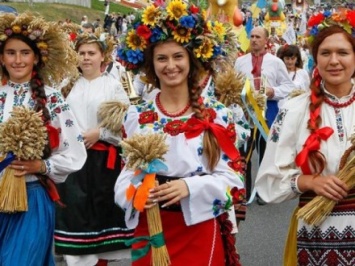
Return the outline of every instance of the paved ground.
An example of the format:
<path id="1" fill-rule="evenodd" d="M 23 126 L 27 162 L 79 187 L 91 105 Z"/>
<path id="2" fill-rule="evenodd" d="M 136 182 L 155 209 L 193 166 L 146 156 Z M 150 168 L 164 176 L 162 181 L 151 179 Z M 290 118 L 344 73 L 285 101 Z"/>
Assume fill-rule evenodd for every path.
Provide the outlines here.
<path id="1" fill-rule="evenodd" d="M 255 201 L 248 206 L 246 221 L 240 224 L 239 232 L 237 235 L 237 247 L 241 256 L 241 261 L 243 266 L 282 266 L 283 250 L 289 222 L 290 216 L 296 204 L 296 201 L 292 201 L 276 205 L 270 204 L 263 206 L 259 206 Z M 111 266 L 127 266 L 131 265 L 129 260 L 125 260 L 120 262 L 112 262 L 108 264 Z M 56 264 L 59 266 L 64 266 L 67 264 L 61 262 Z M 255 176 L 256 169 L 252 168 Z M 254 157 L 252 161 L 256 161 Z"/>

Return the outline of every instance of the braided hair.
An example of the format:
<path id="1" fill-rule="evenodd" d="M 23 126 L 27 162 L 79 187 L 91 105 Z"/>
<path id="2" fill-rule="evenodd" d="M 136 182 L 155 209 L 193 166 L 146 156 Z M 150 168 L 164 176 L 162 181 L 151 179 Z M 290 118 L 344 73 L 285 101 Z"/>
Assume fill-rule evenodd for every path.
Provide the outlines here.
<path id="1" fill-rule="evenodd" d="M 43 78 L 39 74 L 39 69 L 43 64 L 41 58 L 40 53 L 35 43 L 25 36 L 21 34 L 15 34 L 10 36 L 0 48 L 0 54 L 4 54 L 4 47 L 6 46 L 6 42 L 10 39 L 16 39 L 21 41 L 25 43 L 32 49 L 34 53 L 38 58 L 38 63 L 35 65 L 33 67 L 32 73 L 30 81 L 30 88 L 32 93 L 32 97 L 35 102 L 34 110 L 37 112 L 42 112 L 42 118 L 45 125 L 50 123 L 50 114 L 48 109 L 46 106 L 47 101 L 47 97 L 45 93 Z M 51 148 L 48 140 L 46 145 L 45 145 L 42 158 L 44 159 L 48 158 L 51 154 Z M 9 78 L 9 74 L 5 66 L 2 66 L 2 69 L 4 77 Z"/>
<path id="2" fill-rule="evenodd" d="M 205 111 L 205 107 L 201 97 L 202 89 L 199 84 L 201 78 L 201 74 L 205 71 L 203 67 L 190 50 L 191 49 L 186 49 L 188 53 L 190 61 L 190 71 L 188 75 L 188 83 L 190 103 L 195 117 L 201 120 L 209 119 L 208 112 Z M 203 143 L 203 152 L 207 158 L 208 164 L 208 168 L 212 171 L 216 166 L 220 158 L 221 150 L 214 135 L 209 129 L 204 132 Z M 155 87 L 160 89 L 160 83 L 155 73 L 153 59 L 153 54 L 154 48 L 160 43 L 158 42 L 150 45 L 145 51 L 145 63 L 143 67 L 144 72 L 145 72 L 148 84 L 151 84 Z"/>

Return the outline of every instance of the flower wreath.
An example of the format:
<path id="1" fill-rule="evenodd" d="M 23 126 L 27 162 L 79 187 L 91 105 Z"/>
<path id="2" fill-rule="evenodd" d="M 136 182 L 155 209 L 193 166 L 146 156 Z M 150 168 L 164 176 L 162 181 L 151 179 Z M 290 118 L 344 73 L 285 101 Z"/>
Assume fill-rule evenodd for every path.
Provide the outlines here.
<path id="1" fill-rule="evenodd" d="M 42 17 L 25 12 L 17 16 L 10 13 L 5 13 L 0 15 L 0 46 L 4 45 L 4 44 L 8 38 L 14 35 L 23 35 L 35 42 L 40 52 L 40 58 L 39 73 L 47 85 L 57 85 L 66 77 L 78 75 L 77 65 L 78 59 L 76 53 L 71 48 L 64 32 L 60 29 L 56 23 L 45 21 Z M 0 68 L 0 74 L 2 77 L 2 71 Z"/>
<path id="2" fill-rule="evenodd" d="M 336 12 L 332 12 L 328 10 L 323 13 L 320 13 L 311 17 L 308 22 L 308 40 L 311 45 L 315 36 L 324 28 L 336 25 L 342 27 L 343 29 L 354 37 L 355 37 L 355 10 L 341 9 Z"/>
<path id="3" fill-rule="evenodd" d="M 224 54 L 228 54 L 228 49 L 237 51 L 237 44 L 233 37 L 232 30 L 227 24 L 223 24 L 217 21 L 206 20 L 205 12 L 200 10 L 200 8 L 192 4 L 187 4 L 181 0 L 172 0 L 166 3 L 163 1 L 156 2 L 143 10 L 141 14 L 137 15 L 132 27 L 128 32 L 126 36 L 121 40 L 122 48 L 118 50 L 119 61 L 129 70 L 137 70 L 144 65 L 144 52 L 149 44 L 172 39 L 191 50 L 199 61 L 206 67 L 219 55 Z"/>

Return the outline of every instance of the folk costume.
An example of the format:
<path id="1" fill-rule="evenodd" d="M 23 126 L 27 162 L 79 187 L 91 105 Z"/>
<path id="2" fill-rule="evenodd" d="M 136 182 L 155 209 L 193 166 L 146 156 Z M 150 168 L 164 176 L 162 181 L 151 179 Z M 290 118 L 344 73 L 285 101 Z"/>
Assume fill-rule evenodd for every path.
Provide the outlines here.
<path id="1" fill-rule="evenodd" d="M 308 91 L 309 89 L 310 83 L 310 79 L 309 75 L 307 71 L 303 69 L 297 69 L 296 71 L 292 71 L 288 72 L 289 77 L 292 81 L 294 84 L 294 88 L 299 90 Z"/>
<path id="2" fill-rule="evenodd" d="M 133 231 L 126 228 L 124 220 L 124 212 L 114 202 L 114 194 L 113 187 L 121 169 L 121 163 L 119 145 L 121 138 L 119 134 L 101 126 L 98 114 L 102 104 L 109 101 L 116 101 L 129 105 L 129 99 L 120 82 L 105 71 L 102 75 L 92 80 L 87 80 L 83 75 L 76 81 L 66 100 L 71 107 L 82 133 L 94 128 L 100 128 L 100 140 L 87 150 L 88 156 L 84 166 L 77 172 L 70 175 L 65 183 L 61 184 L 58 188 L 62 196 L 63 203 L 67 205 L 67 208 L 57 208 L 55 235 L 55 249 L 57 253 L 64 254 L 68 265 L 95 265 L 99 259 L 111 260 L 130 256 L 124 241 L 132 237 Z M 112 119 L 120 119 L 116 117 Z"/>
<path id="3" fill-rule="evenodd" d="M 295 186 L 295 177 L 301 174 L 301 169 L 295 167 L 295 157 L 303 148 L 305 142 L 309 135 L 307 127 L 307 122 L 310 116 L 309 111 L 310 93 L 306 93 L 295 98 L 289 100 L 279 112 L 271 129 L 264 158 L 259 170 L 256 182 L 257 191 L 266 202 L 278 203 L 299 197 L 299 207 L 303 206 L 316 196 L 312 191 L 300 195 Z M 351 190 L 347 198 L 337 204 L 330 215 L 319 227 L 307 225 L 302 220 L 298 220 L 297 233 L 297 252 L 300 264 L 303 258 L 307 261 L 312 261 L 317 265 L 327 265 L 331 256 L 335 256 L 345 265 L 352 265 L 353 256 L 348 255 L 350 250 L 354 251 L 355 241 L 355 222 L 353 218 L 355 214 L 354 201 L 355 191 Z M 325 156 L 328 161 L 322 175 L 334 174 L 338 172 L 340 160 L 344 152 L 351 145 L 349 138 L 354 131 L 355 119 L 355 112 L 354 103 L 341 108 L 336 108 L 323 102 L 321 109 L 322 127 L 328 126 L 336 130 L 326 141 L 322 141 L 320 150 Z M 345 103 L 355 97 L 355 89 L 353 88 L 350 94 L 340 99 L 326 92 L 326 97 L 331 101 L 337 103 Z"/>
<path id="4" fill-rule="evenodd" d="M 58 200 L 57 195 L 48 192 L 39 180 L 39 176 L 35 174 L 25 174 L 27 191 L 28 211 L 12 213 L 0 213 L 0 264 L 4 266 L 17 265 L 54 265 L 53 251 L 52 246 L 55 221 L 55 205 L 53 200 Z M 77 72 L 76 68 L 71 67 L 68 60 L 76 61 L 65 39 L 65 35 L 51 24 L 46 22 L 41 18 L 25 13 L 18 16 L 11 14 L 1 14 L 0 19 L 3 23 L 0 32 L 1 37 L 6 30 L 6 38 L 2 38 L 1 45 L 4 46 L 7 38 L 11 38 L 13 34 L 28 36 L 38 46 L 41 42 L 40 61 L 36 68 L 43 79 L 35 78 L 37 85 L 43 85 L 42 80 L 47 84 L 58 83 L 71 72 L 74 76 Z M 86 156 L 86 152 L 78 125 L 72 112 L 59 91 L 44 85 L 45 99 L 45 105 L 49 112 L 50 119 L 49 124 L 53 132 L 47 135 L 52 148 L 51 156 L 44 159 L 46 167 L 45 178 L 58 184 L 65 181 L 68 174 L 80 169 L 84 163 Z M 6 122 L 9 118 L 14 107 L 25 106 L 34 109 L 37 97 L 29 82 L 19 84 L 12 82 L 2 68 L 2 78 L 5 85 L 0 86 L 0 123 Z M 32 72 L 33 77 L 37 77 L 37 73 Z"/>
<path id="5" fill-rule="evenodd" d="M 165 157 L 165 163 L 169 170 L 165 172 L 158 172 L 158 180 L 163 183 L 176 178 L 184 178 L 190 191 L 190 196 L 181 200 L 180 203 L 167 208 L 160 208 L 165 242 L 173 265 L 191 264 L 196 265 L 224 265 L 224 251 L 220 229 L 217 217 L 227 211 L 225 207 L 228 200 L 228 187 L 243 188 L 243 177 L 239 174 L 238 164 L 230 160 L 226 154 L 222 154 L 217 166 L 213 172 L 208 171 L 207 163 L 202 154 L 202 143 L 203 133 L 193 139 L 187 139 L 183 127 L 191 117 L 191 115 L 173 118 L 164 115 L 157 106 L 155 100 L 135 106 L 130 106 L 124 124 L 125 133 L 128 138 L 134 134 L 159 133 L 168 133 L 166 142 L 170 149 Z M 115 187 L 115 200 L 126 212 L 125 218 L 128 228 L 135 228 L 134 237 L 148 236 L 145 211 L 141 214 L 134 209 L 131 201 L 127 201 L 125 197 L 125 191 L 133 178 L 134 172 L 124 168 L 117 180 Z M 206 99 L 206 108 L 211 108 L 211 112 L 216 116 L 213 122 L 228 128 L 229 138 L 236 140 L 232 113 L 219 102 Z M 151 256 L 147 255 L 141 259 L 133 262 L 133 265 L 149 265 Z M 137 243 L 132 246 L 133 250 L 141 248 L 146 243 Z M 191 247 L 196 247 L 192 251 Z"/>
<path id="6" fill-rule="evenodd" d="M 160 215 L 162 222 L 162 234 L 172 265 L 240 265 L 235 246 L 235 240 L 232 234 L 232 224 L 227 218 L 228 212 L 244 193 L 243 188 L 243 166 L 236 145 L 237 140 L 235 126 L 231 111 L 222 104 L 208 97 L 203 99 L 198 91 L 205 87 L 192 84 L 198 82 L 203 71 L 209 69 L 213 60 L 227 53 L 228 46 L 233 43 L 228 36 L 228 29 L 220 22 L 206 20 L 199 7 L 179 0 L 173 0 L 166 2 L 158 1 L 144 9 L 133 29 L 129 30 L 122 47 L 118 52 L 121 61 L 126 68 L 135 72 L 143 71 L 149 83 L 160 89 L 162 94 L 167 87 L 161 87 L 157 78 L 153 81 L 155 73 L 148 73 L 151 68 L 147 68 L 144 58 L 147 47 L 166 41 L 183 46 L 190 55 L 190 71 L 195 71 L 197 76 L 184 76 L 181 86 L 190 93 L 190 101 L 184 109 L 172 115 L 166 112 L 160 102 L 160 91 L 153 99 L 129 108 L 123 126 L 128 140 L 135 134 L 147 135 L 151 133 L 167 135 L 165 142 L 169 148 L 166 154 L 162 155 L 168 170 L 158 170 L 156 178 L 160 185 L 180 178 L 185 181 L 189 191 L 189 196 L 182 198 L 179 203 L 166 207 L 161 206 Z M 135 228 L 132 249 L 132 262 L 134 266 L 150 264 L 152 255 L 146 240 L 140 241 L 140 237 L 149 236 L 147 224 L 147 211 L 138 212 L 133 206 L 132 201 L 126 199 L 126 188 L 132 188 L 133 179 L 135 172 L 126 166 L 118 177 L 115 187 L 115 202 L 125 210 L 125 220 L 128 228 Z M 208 129 L 221 147 L 221 153 L 215 169 L 210 170 L 207 156 L 203 151 L 203 137 Z M 190 108 L 191 103 L 197 105 L 201 113 L 184 115 Z M 147 251 L 138 256 L 138 251 L 144 247 Z M 137 190 L 145 186 L 138 184 Z"/>

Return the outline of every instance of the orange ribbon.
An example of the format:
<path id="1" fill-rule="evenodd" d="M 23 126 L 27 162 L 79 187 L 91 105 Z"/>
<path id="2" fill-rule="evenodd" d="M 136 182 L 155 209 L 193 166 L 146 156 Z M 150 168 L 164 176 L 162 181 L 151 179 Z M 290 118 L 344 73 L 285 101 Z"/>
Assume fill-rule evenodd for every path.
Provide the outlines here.
<path id="1" fill-rule="evenodd" d="M 303 149 L 300 151 L 296 157 L 295 161 L 297 166 L 301 167 L 302 170 L 304 174 L 311 174 L 311 171 L 309 167 L 308 160 L 308 156 L 311 151 L 318 151 L 320 148 L 320 144 L 321 140 L 326 140 L 333 134 L 334 130 L 330 127 L 324 127 L 314 131 L 307 139 L 304 145 L 303 144 Z"/>
<path id="2" fill-rule="evenodd" d="M 202 132 L 206 130 L 210 130 L 216 138 L 217 141 L 223 152 L 233 161 L 239 159 L 240 157 L 239 151 L 237 149 L 234 144 L 228 136 L 228 130 L 224 127 L 222 125 L 211 122 L 207 120 L 202 120 L 192 117 L 187 121 L 183 127 L 185 136 L 188 139 L 193 138 L 199 136 Z"/>
<path id="3" fill-rule="evenodd" d="M 112 170 L 115 169 L 115 164 L 117 156 L 117 151 L 115 146 L 113 145 L 106 145 L 100 142 L 96 142 L 90 149 L 96 150 L 99 151 L 108 151 L 107 166 L 107 168 Z"/>

